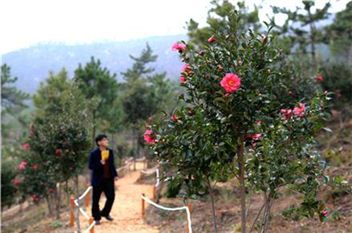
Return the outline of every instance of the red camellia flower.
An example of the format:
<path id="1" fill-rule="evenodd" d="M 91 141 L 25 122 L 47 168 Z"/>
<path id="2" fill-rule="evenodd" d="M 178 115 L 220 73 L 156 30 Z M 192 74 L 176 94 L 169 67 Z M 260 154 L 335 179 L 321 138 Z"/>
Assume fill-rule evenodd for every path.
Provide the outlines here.
<path id="1" fill-rule="evenodd" d="M 300 103 L 299 102 L 299 107 L 294 107 L 293 112 L 295 116 L 302 117 L 304 116 L 305 110 L 306 109 L 304 104 Z"/>
<path id="2" fill-rule="evenodd" d="M 171 117 L 171 120 L 175 122 L 179 121 L 178 120 L 177 116 L 175 115 L 177 114 L 173 114 Z"/>
<path id="3" fill-rule="evenodd" d="M 56 149 L 55 152 L 56 157 L 57 156 L 61 156 L 62 154 L 62 150 L 60 149 Z"/>
<path id="4" fill-rule="evenodd" d="M 20 179 L 16 178 L 12 180 L 12 184 L 16 185 L 14 186 L 19 186 L 20 185 L 22 181 Z"/>
<path id="5" fill-rule="evenodd" d="M 177 52 L 181 53 L 186 49 L 186 45 L 182 43 L 177 42 L 173 44 L 172 47 L 172 51 L 179 51 Z"/>
<path id="6" fill-rule="evenodd" d="M 33 202 L 39 202 L 40 198 L 38 195 L 34 194 L 33 196 L 32 194 L 32 198 Z"/>
<path id="7" fill-rule="evenodd" d="M 26 167 L 28 163 L 26 162 L 28 161 L 23 161 L 19 164 L 18 169 L 21 171 L 25 170 Z"/>
<path id="8" fill-rule="evenodd" d="M 181 72 L 184 73 L 186 73 L 188 76 L 192 71 L 192 69 L 189 64 L 184 64 L 182 68 L 181 67 Z"/>
<path id="9" fill-rule="evenodd" d="M 30 147 L 29 143 L 26 143 L 22 144 L 22 149 L 26 151 L 27 151 L 31 148 Z"/>
<path id="10" fill-rule="evenodd" d="M 214 36 L 210 36 L 212 37 L 208 38 L 208 42 L 211 43 L 212 43 L 216 42 L 216 38 Z"/>
<path id="11" fill-rule="evenodd" d="M 240 88 L 241 84 L 241 80 L 237 75 L 232 73 L 229 73 L 225 75 L 221 81 L 220 84 L 225 90 L 227 93 L 231 93 L 235 92 Z"/>
<path id="12" fill-rule="evenodd" d="M 321 213 L 324 217 L 327 217 L 329 213 L 328 212 L 325 208 Z"/>
<path id="13" fill-rule="evenodd" d="M 293 114 L 291 109 L 281 109 L 280 112 L 284 119 L 287 120 L 291 119 L 291 118 Z"/>
<path id="14" fill-rule="evenodd" d="M 256 134 L 251 134 L 247 135 L 247 138 L 249 138 L 255 141 L 259 140 L 262 136 L 262 134 L 258 133 Z"/>
<path id="15" fill-rule="evenodd" d="M 153 131 L 149 129 L 147 129 L 144 134 L 144 139 L 147 144 L 155 144 L 156 140 L 155 142 L 155 136 Z"/>
<path id="16" fill-rule="evenodd" d="M 182 75 L 179 79 L 179 83 L 182 85 L 186 82 L 186 78 L 183 76 Z"/>
<path id="17" fill-rule="evenodd" d="M 323 75 L 319 74 L 318 74 L 316 78 L 316 81 L 319 82 L 323 82 L 324 80 L 324 79 Z"/>
<path id="18" fill-rule="evenodd" d="M 32 169 L 35 170 L 37 170 L 39 167 L 39 165 L 35 163 L 32 165 Z"/>

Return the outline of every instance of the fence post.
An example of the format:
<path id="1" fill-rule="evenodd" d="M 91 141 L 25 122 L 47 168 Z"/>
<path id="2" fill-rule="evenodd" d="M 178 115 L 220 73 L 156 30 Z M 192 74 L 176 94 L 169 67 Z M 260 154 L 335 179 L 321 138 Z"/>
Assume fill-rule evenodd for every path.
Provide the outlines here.
<path id="1" fill-rule="evenodd" d="M 94 221 L 92 217 L 90 218 L 89 219 L 89 227 L 93 222 Z M 90 229 L 90 233 L 94 233 L 94 226 Z"/>
<path id="2" fill-rule="evenodd" d="M 154 184 L 153 189 L 153 195 L 152 196 L 154 200 L 156 197 L 157 188 Z"/>
<path id="3" fill-rule="evenodd" d="M 74 225 L 74 208 L 75 210 L 74 198 L 72 195 L 70 198 L 70 219 L 69 226 L 73 227 Z"/>
<path id="4" fill-rule="evenodd" d="M 141 201 L 142 199 L 141 204 L 141 210 L 142 220 L 144 218 L 145 214 L 145 201 L 142 197 Z M 146 194 L 142 193 L 142 196 L 145 197 L 145 195 Z"/>

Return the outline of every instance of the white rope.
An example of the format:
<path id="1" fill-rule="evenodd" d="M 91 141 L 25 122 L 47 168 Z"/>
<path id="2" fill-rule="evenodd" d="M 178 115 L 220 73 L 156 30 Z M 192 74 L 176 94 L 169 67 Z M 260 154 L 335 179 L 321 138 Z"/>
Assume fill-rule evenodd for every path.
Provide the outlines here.
<path id="1" fill-rule="evenodd" d="M 169 211 L 174 211 L 183 210 L 185 209 L 187 214 L 188 224 L 189 233 L 192 233 L 192 231 L 191 217 L 189 209 L 187 206 L 172 208 L 162 206 L 152 201 L 146 197 L 142 195 L 141 194 L 141 198 L 150 204 L 158 208 Z"/>
<path id="2" fill-rule="evenodd" d="M 141 173 L 149 175 L 150 174 L 154 174 L 152 173 L 156 172 L 158 165 L 154 167 L 147 170 L 142 170 L 140 171 Z"/>
<path id="3" fill-rule="evenodd" d="M 78 199 L 79 200 L 80 200 L 86 196 L 88 192 L 92 189 L 92 186 L 89 186 L 86 190 Z"/>
<path id="4" fill-rule="evenodd" d="M 146 158 L 144 157 L 137 159 L 134 161 L 140 162 L 145 161 Z"/>
<path id="5" fill-rule="evenodd" d="M 95 221 L 93 221 L 91 225 L 84 231 L 84 233 L 88 233 L 95 225 Z"/>

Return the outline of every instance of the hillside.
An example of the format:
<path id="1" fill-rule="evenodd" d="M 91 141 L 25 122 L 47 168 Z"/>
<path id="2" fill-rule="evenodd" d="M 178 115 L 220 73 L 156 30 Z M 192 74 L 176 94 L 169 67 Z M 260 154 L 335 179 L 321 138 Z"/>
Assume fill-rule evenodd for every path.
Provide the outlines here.
<path id="1" fill-rule="evenodd" d="M 39 86 L 40 82 L 46 79 L 49 71 L 57 72 L 64 67 L 68 70 L 70 76 L 73 76 L 73 71 L 77 68 L 79 63 L 84 64 L 89 61 L 91 56 L 100 59 L 103 66 L 108 68 L 112 73 L 116 73 L 119 80 L 123 78 L 120 73 L 124 71 L 132 65 L 132 61 L 128 55 L 138 56 L 148 42 L 155 54 L 158 54 L 158 59 L 154 66 L 157 72 L 167 72 L 167 77 L 171 79 L 176 79 L 179 74 L 181 63 L 177 54 L 171 51 L 171 44 L 178 40 L 186 39 L 185 35 L 153 37 L 122 42 L 105 42 L 89 44 L 76 45 L 54 44 L 42 44 L 8 53 L 3 55 L 2 62 L 8 64 L 11 68 L 12 75 L 18 77 L 17 88 L 33 94 Z"/>

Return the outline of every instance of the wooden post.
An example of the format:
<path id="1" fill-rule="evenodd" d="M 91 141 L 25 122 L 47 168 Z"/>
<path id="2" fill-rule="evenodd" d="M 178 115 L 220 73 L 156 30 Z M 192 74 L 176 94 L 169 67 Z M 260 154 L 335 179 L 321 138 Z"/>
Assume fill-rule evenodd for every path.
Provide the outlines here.
<path id="1" fill-rule="evenodd" d="M 70 198 L 70 219 L 69 226 L 73 227 L 74 225 L 74 208 L 75 210 L 74 198 L 72 195 Z"/>
<path id="2" fill-rule="evenodd" d="M 141 200 L 141 210 L 142 220 L 144 218 L 145 214 L 145 201 L 142 197 Z M 145 195 L 146 194 L 142 193 L 142 196 L 145 197 Z"/>
<path id="3" fill-rule="evenodd" d="M 89 227 L 93 222 L 94 221 L 92 217 L 90 217 L 89 220 Z M 94 233 L 94 226 L 90 229 L 90 233 Z"/>
<path id="4" fill-rule="evenodd" d="M 90 205 L 91 197 L 91 191 L 89 191 L 86 196 L 85 199 L 85 206 L 86 210 L 88 210 Z"/>
<path id="5" fill-rule="evenodd" d="M 156 197 L 156 195 L 157 189 L 155 185 L 153 187 L 153 193 L 152 198 L 155 199 Z"/>

